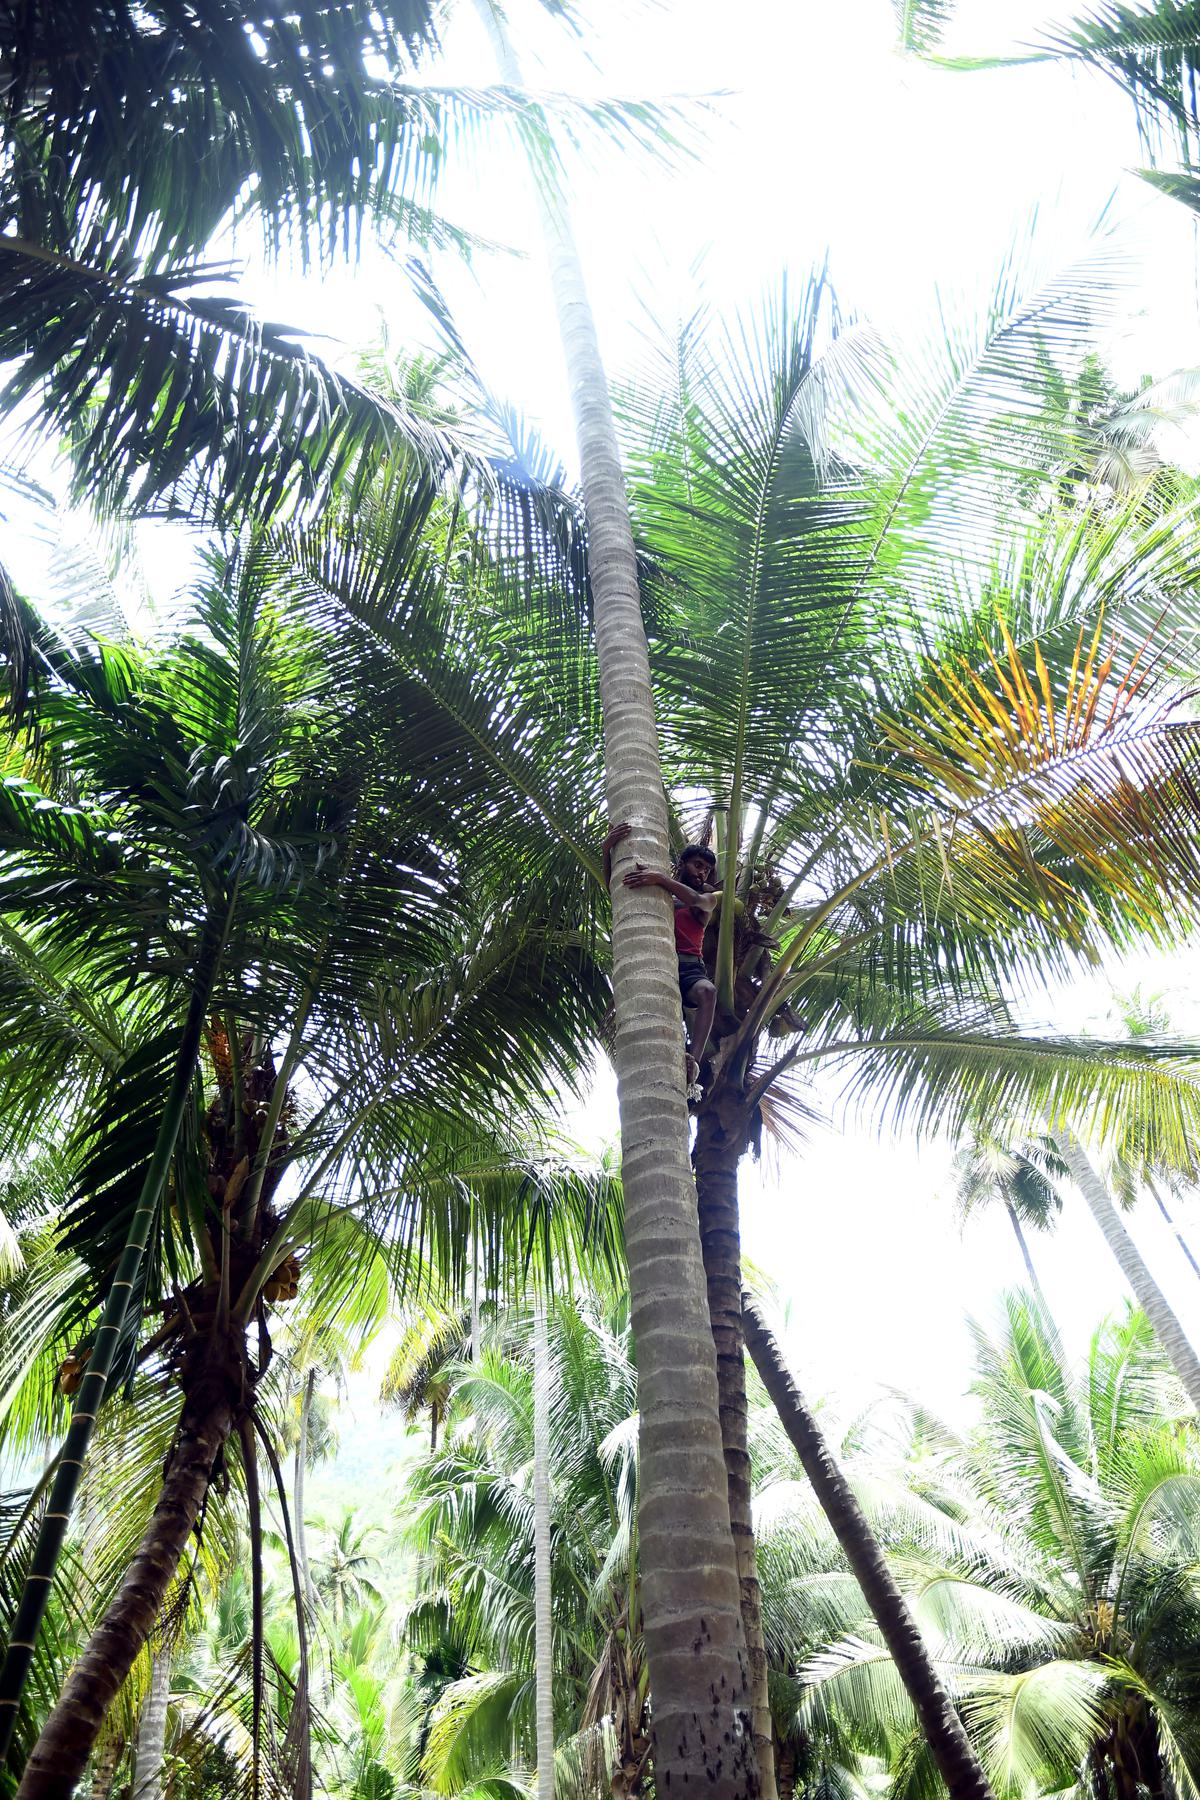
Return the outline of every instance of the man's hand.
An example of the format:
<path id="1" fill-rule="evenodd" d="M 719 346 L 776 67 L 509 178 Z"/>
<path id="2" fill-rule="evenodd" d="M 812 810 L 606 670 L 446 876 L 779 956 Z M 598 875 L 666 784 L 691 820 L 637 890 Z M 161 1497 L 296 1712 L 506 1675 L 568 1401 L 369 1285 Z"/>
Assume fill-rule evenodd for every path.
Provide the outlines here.
<path id="1" fill-rule="evenodd" d="M 603 880 L 606 891 L 611 885 L 612 869 L 611 865 L 612 853 L 615 846 L 630 836 L 633 827 L 627 822 L 619 822 L 612 827 L 603 841 L 602 847 L 603 869 Z"/>
<path id="2" fill-rule="evenodd" d="M 648 869 L 642 863 L 637 863 L 632 871 L 626 873 L 623 879 L 624 885 L 635 887 L 657 886 L 664 887 L 669 885 L 671 879 L 656 871 Z"/>

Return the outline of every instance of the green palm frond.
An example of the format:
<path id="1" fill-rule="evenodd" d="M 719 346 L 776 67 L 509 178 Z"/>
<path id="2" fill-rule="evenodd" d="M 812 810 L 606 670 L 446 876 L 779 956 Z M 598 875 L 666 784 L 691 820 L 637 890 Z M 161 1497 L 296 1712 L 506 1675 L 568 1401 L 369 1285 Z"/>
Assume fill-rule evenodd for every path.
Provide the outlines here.
<path id="1" fill-rule="evenodd" d="M 873 1031 L 855 1034 L 839 1019 L 797 1059 L 830 1069 L 841 1078 L 843 1099 L 859 1107 L 880 1107 L 919 1130 L 947 1129 L 956 1134 L 995 1117 L 1035 1123 L 1046 1118 L 1085 1118 L 1103 1141 L 1120 1144 L 1135 1126 L 1169 1156 L 1190 1157 L 1200 1123 L 1200 1048 L 1184 1040 L 1132 1046 L 1129 1041 L 1055 1037 L 1031 1029 L 1023 1032 L 984 1006 L 968 1006 L 951 999 L 947 1004 L 897 1009 Z M 1037 1197 L 1043 1198 L 1043 1171 L 1035 1170 Z"/>
<path id="2" fill-rule="evenodd" d="M 447 1686 L 432 1718 L 424 1765 L 425 1777 L 437 1793 L 453 1793 L 474 1779 L 482 1762 L 485 1767 L 506 1757 L 513 1738 L 513 1709 L 526 1680 L 511 1670 L 494 1669 L 473 1674 Z"/>
<path id="3" fill-rule="evenodd" d="M 319 621 L 336 624 L 348 655 L 360 658 L 384 689 L 397 721 L 397 752 L 417 771 L 434 771 L 442 830 L 473 845 L 482 865 L 518 863 L 580 923 L 594 915 L 600 861 L 594 848 L 600 789 L 594 690 L 577 672 L 588 669 L 577 620 L 561 621 L 553 599 L 536 616 L 522 597 L 513 604 L 479 602 L 466 545 L 435 562 L 422 535 L 423 519 L 400 495 L 373 496 L 359 508 L 352 527 L 316 533 L 296 546 L 300 577 L 295 598 Z M 524 562 L 523 544 L 544 541 L 519 515 L 503 531 L 506 554 Z M 554 558 L 537 593 L 554 595 L 558 558 Z"/>
<path id="4" fill-rule="evenodd" d="M 1190 0 L 1150 0 L 1150 4 L 1119 4 L 1114 0 L 1104 0 L 1081 11 L 1073 21 L 1046 34 L 1047 53 L 1072 62 L 1088 64 L 1112 78 L 1133 100 L 1144 141 L 1152 147 L 1163 142 L 1165 131 L 1185 148 L 1194 141 L 1198 125 L 1195 82 L 1200 66 L 1200 22 Z"/>
<path id="5" fill-rule="evenodd" d="M 955 8 L 955 0 L 892 0 L 896 18 L 898 46 L 901 50 L 925 55 L 937 46 L 953 15 Z"/>
<path id="6" fill-rule="evenodd" d="M 304 1 L 285 18 L 231 8 L 224 0 L 204 0 L 185 21 L 168 6 L 51 6 L 8 20 L 0 37 L 0 64 L 5 74 L 4 126 L 83 185 L 124 203 L 126 228 L 135 233 L 151 222 L 163 235 L 163 245 L 193 248 L 213 235 L 246 183 L 254 177 L 254 203 L 276 242 L 297 223 L 301 249 L 311 231 L 329 248 L 354 240 L 366 212 L 406 176 L 411 191 L 414 155 L 427 180 L 431 161 L 420 158 L 420 140 L 432 125 L 429 110 L 389 104 L 390 73 L 434 43 L 434 10 L 423 0 L 405 0 L 385 17 L 358 3 L 329 7 Z M 199 135 L 209 148 L 199 174 L 193 153 Z"/>
<path id="7" fill-rule="evenodd" d="M 1013 1675 L 997 1674 L 973 1681 L 962 1702 L 965 1717 L 983 1752 L 985 1763 L 999 1794 L 1019 1796 L 1035 1784 L 1039 1790 L 1053 1792 L 1070 1784 L 1104 1726 L 1110 1679 L 1103 1669 L 1078 1662 L 1050 1661 Z"/>
<path id="8" fill-rule="evenodd" d="M 889 1757 L 916 1727 L 912 1703 L 889 1653 L 878 1645 L 861 1638 L 847 1637 L 808 1660 L 803 1670 L 804 1692 L 800 1718 L 819 1730 L 843 1722 L 864 1748 L 879 1756 Z"/>
<path id="9" fill-rule="evenodd" d="M 8 235 L 0 252 L 0 293 L 5 298 L 0 350 L 10 369 L 2 400 L 10 408 L 34 397 L 48 427 L 62 436 L 74 458 L 77 490 L 108 506 L 197 511 L 220 520 L 274 513 L 285 505 L 320 511 L 343 478 L 393 457 L 408 458 L 414 478 L 435 482 L 451 468 L 459 450 L 448 424 L 377 395 L 325 365 L 285 326 L 257 319 L 224 284 L 229 272 L 192 261 L 153 271 L 140 267 L 130 249 L 96 234 L 63 247 Z"/>
<path id="10" fill-rule="evenodd" d="M 936 1646 L 939 1660 L 967 1664 L 1005 1656 L 1043 1657 L 1072 1644 L 1075 1634 L 1072 1625 L 1047 1617 L 980 1582 L 952 1576 L 935 1576 L 918 1589 L 913 1602 L 914 1615 L 923 1631 Z"/>
<path id="11" fill-rule="evenodd" d="M 1143 180 L 1158 191 L 1188 207 L 1192 212 L 1200 212 L 1200 174 L 1181 170 L 1165 170 L 1145 169 L 1138 171 Z"/>
<path id="12" fill-rule="evenodd" d="M 848 392 L 874 375 L 869 349 L 850 333 L 824 350 L 836 314 L 825 275 L 817 270 L 794 291 L 786 284 L 760 311 L 722 330 L 685 327 L 678 341 L 663 346 L 659 382 L 672 378 L 672 388 L 638 386 L 625 401 L 627 434 L 633 439 L 632 511 L 649 566 L 643 584 L 652 615 L 656 685 L 664 694 L 665 747 L 670 761 L 685 754 L 733 781 L 767 782 L 797 728 L 797 705 L 825 662 L 839 613 L 850 601 L 858 568 L 853 548 L 861 536 L 862 493 L 849 476 L 825 481 L 826 414 L 845 412 Z"/>
<path id="13" fill-rule="evenodd" d="M 39 1254 L 31 1256 L 3 1295 L 3 1344 L 0 1350 L 0 1442 L 28 1451 L 45 1451 L 66 1422 L 68 1410 L 58 1386 L 60 1365 L 80 1342 L 77 1268 L 45 1245 Z"/>
<path id="14" fill-rule="evenodd" d="M 1155 1438 L 1162 1419 L 1178 1408 L 1176 1381 L 1162 1364 L 1152 1328 L 1146 1316 L 1131 1307 L 1123 1317 L 1110 1318 L 1094 1333 L 1089 1349 L 1087 1407 L 1095 1458 L 1102 1476 L 1119 1484 L 1126 1454 L 1148 1431 L 1154 1458 L 1162 1451 Z"/>

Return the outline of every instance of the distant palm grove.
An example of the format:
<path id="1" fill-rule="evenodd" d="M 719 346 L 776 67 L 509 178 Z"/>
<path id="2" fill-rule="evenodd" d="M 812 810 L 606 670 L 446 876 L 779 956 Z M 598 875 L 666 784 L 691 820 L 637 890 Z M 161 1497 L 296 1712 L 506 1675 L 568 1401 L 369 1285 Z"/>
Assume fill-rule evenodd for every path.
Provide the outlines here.
<path id="1" fill-rule="evenodd" d="M 705 164 L 722 99 L 593 97 L 602 11 L 581 0 L 0 1 L 0 1339 L 0 1796 L 5 1800 L 591 1800 L 1197 1800 L 1200 1795 L 1200 1340 L 1141 1254 L 1139 1214 L 1174 1232 L 1178 1291 L 1200 1296 L 1187 1219 L 1200 1178 L 1200 1050 L 1124 972 L 1134 957 L 1186 953 L 1200 918 L 1200 482 L 1188 466 L 1200 380 L 1166 363 L 1130 386 L 1113 371 L 1129 276 L 1109 230 L 1049 270 L 1034 241 L 995 244 L 993 291 L 971 303 L 949 290 L 904 334 L 864 318 L 823 243 L 761 291 L 649 322 L 635 366 L 606 368 L 582 270 L 612 259 L 599 219 L 576 199 L 577 151 L 663 179 Z M 805 1158 L 828 1109 L 845 1129 L 897 1130 L 946 1152 L 945 1233 L 989 1209 L 1026 1275 L 972 1330 L 961 1418 L 886 1385 L 864 1410 L 818 1393 L 787 1340 L 787 1307 L 834 1292 L 850 1343 L 862 1321 L 854 1271 L 822 1255 L 822 1189 Z M 1163 216 L 1200 211 L 1200 3 L 1099 0 L 1002 55 L 969 54 L 978 5 L 878 0 L 895 71 L 964 91 L 1054 65 L 1121 96 Z M 435 277 L 469 263 L 478 289 L 517 250 L 557 320 L 577 442 L 545 444 L 493 381 Z M 313 287 L 353 266 L 423 324 L 355 350 L 249 305 L 239 275 Z M 1128 1298 L 1076 1342 L 1040 1256 L 1061 1215 L 1100 1232 Z M 786 1162 L 800 1258 L 762 1272 L 742 1262 L 739 1178 L 765 1150 Z M 487 169 L 533 209 L 535 242 L 467 230 L 443 198 Z M 1110 1038 L 1058 1032 L 1055 996 L 1098 967 L 1125 998 Z M 494 58 L 491 86 L 447 82 L 445 45 L 464 30 Z M 598 1153 L 587 1109 L 615 1069 L 620 1141 Z M 542 79 L 547 54 L 592 76 L 581 99 Z M 684 0 L 663 0 L 655 20 L 693 29 Z"/>

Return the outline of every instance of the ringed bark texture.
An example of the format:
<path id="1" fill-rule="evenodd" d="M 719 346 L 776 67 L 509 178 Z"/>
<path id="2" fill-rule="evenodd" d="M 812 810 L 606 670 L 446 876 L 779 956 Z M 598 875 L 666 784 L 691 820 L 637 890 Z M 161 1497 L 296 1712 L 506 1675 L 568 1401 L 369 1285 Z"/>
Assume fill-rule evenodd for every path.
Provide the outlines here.
<path id="1" fill-rule="evenodd" d="M 752 1508 L 752 1469 L 748 1441 L 748 1414 L 743 1331 L 738 1166 L 748 1142 L 749 1114 L 739 1105 L 702 1110 L 698 1118 L 694 1157 L 701 1242 L 706 1276 L 710 1322 L 716 1352 L 721 1431 L 728 1492 L 731 1529 L 739 1580 L 742 1618 L 749 1666 L 753 1737 L 763 1800 L 776 1800 L 775 1763 L 766 1656 Z"/>
<path id="2" fill-rule="evenodd" d="M 681 1020 L 670 899 L 659 889 L 626 889 L 620 879 L 635 861 L 668 867 L 668 826 L 633 538 L 610 399 L 594 322 L 563 198 L 545 167 L 538 184 L 556 308 L 572 396 L 587 523 L 610 818 L 630 821 L 634 834 L 616 848 L 612 894 L 616 1046 L 627 1252 L 640 1398 L 639 1532 L 656 1791 L 661 1800 L 748 1800 L 759 1792 L 749 1715 L 748 1676 L 720 1435 L 715 1364 L 689 1154 Z M 522 87 L 521 69 L 492 0 L 478 0 L 508 86 Z"/>
<path id="3" fill-rule="evenodd" d="M 137 1731 L 133 1787 L 130 1800 L 163 1800 L 165 1744 L 172 1668 L 170 1644 L 164 1639 L 152 1658 L 151 1681 L 144 1700 Z"/>
<path id="4" fill-rule="evenodd" d="M 120 1587 L 72 1671 L 32 1753 L 17 1792 L 17 1800 L 62 1800 L 74 1791 L 109 1710 L 138 1653 L 156 1627 L 169 1588 L 209 1487 L 215 1459 L 233 1427 L 235 1384 L 229 1368 L 207 1367 L 197 1376 L 183 1405 L 177 1436 L 156 1506 Z"/>
<path id="5" fill-rule="evenodd" d="M 778 1350 L 749 1293 L 742 1296 L 746 1345 L 874 1617 L 914 1707 L 934 1759 L 953 1800 L 995 1800 L 958 1715 L 941 1682 L 910 1611 L 883 1555 L 882 1550 Z"/>
<path id="6" fill-rule="evenodd" d="M 1102 1181 L 1074 1135 L 1057 1124 L 1050 1126 L 1073 1178 L 1137 1302 L 1147 1316 L 1195 1411 L 1200 1414 L 1200 1360 L 1120 1217 Z"/>
<path id="7" fill-rule="evenodd" d="M 552 1446 L 550 1401 L 552 1375 L 544 1303 L 539 1300 L 534 1323 L 533 1450 L 536 1737 L 536 1761 L 539 1800 L 555 1800 L 553 1680 L 551 1462 Z"/>

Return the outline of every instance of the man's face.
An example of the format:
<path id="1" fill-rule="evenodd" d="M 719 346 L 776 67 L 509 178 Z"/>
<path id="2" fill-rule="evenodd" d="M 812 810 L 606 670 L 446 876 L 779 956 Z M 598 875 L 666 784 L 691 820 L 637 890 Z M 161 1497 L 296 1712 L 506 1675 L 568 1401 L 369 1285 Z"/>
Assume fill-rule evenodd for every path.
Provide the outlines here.
<path id="1" fill-rule="evenodd" d="M 683 860 L 680 866 L 682 879 L 688 885 L 699 890 L 711 885 L 715 866 L 704 857 L 693 855 Z"/>

